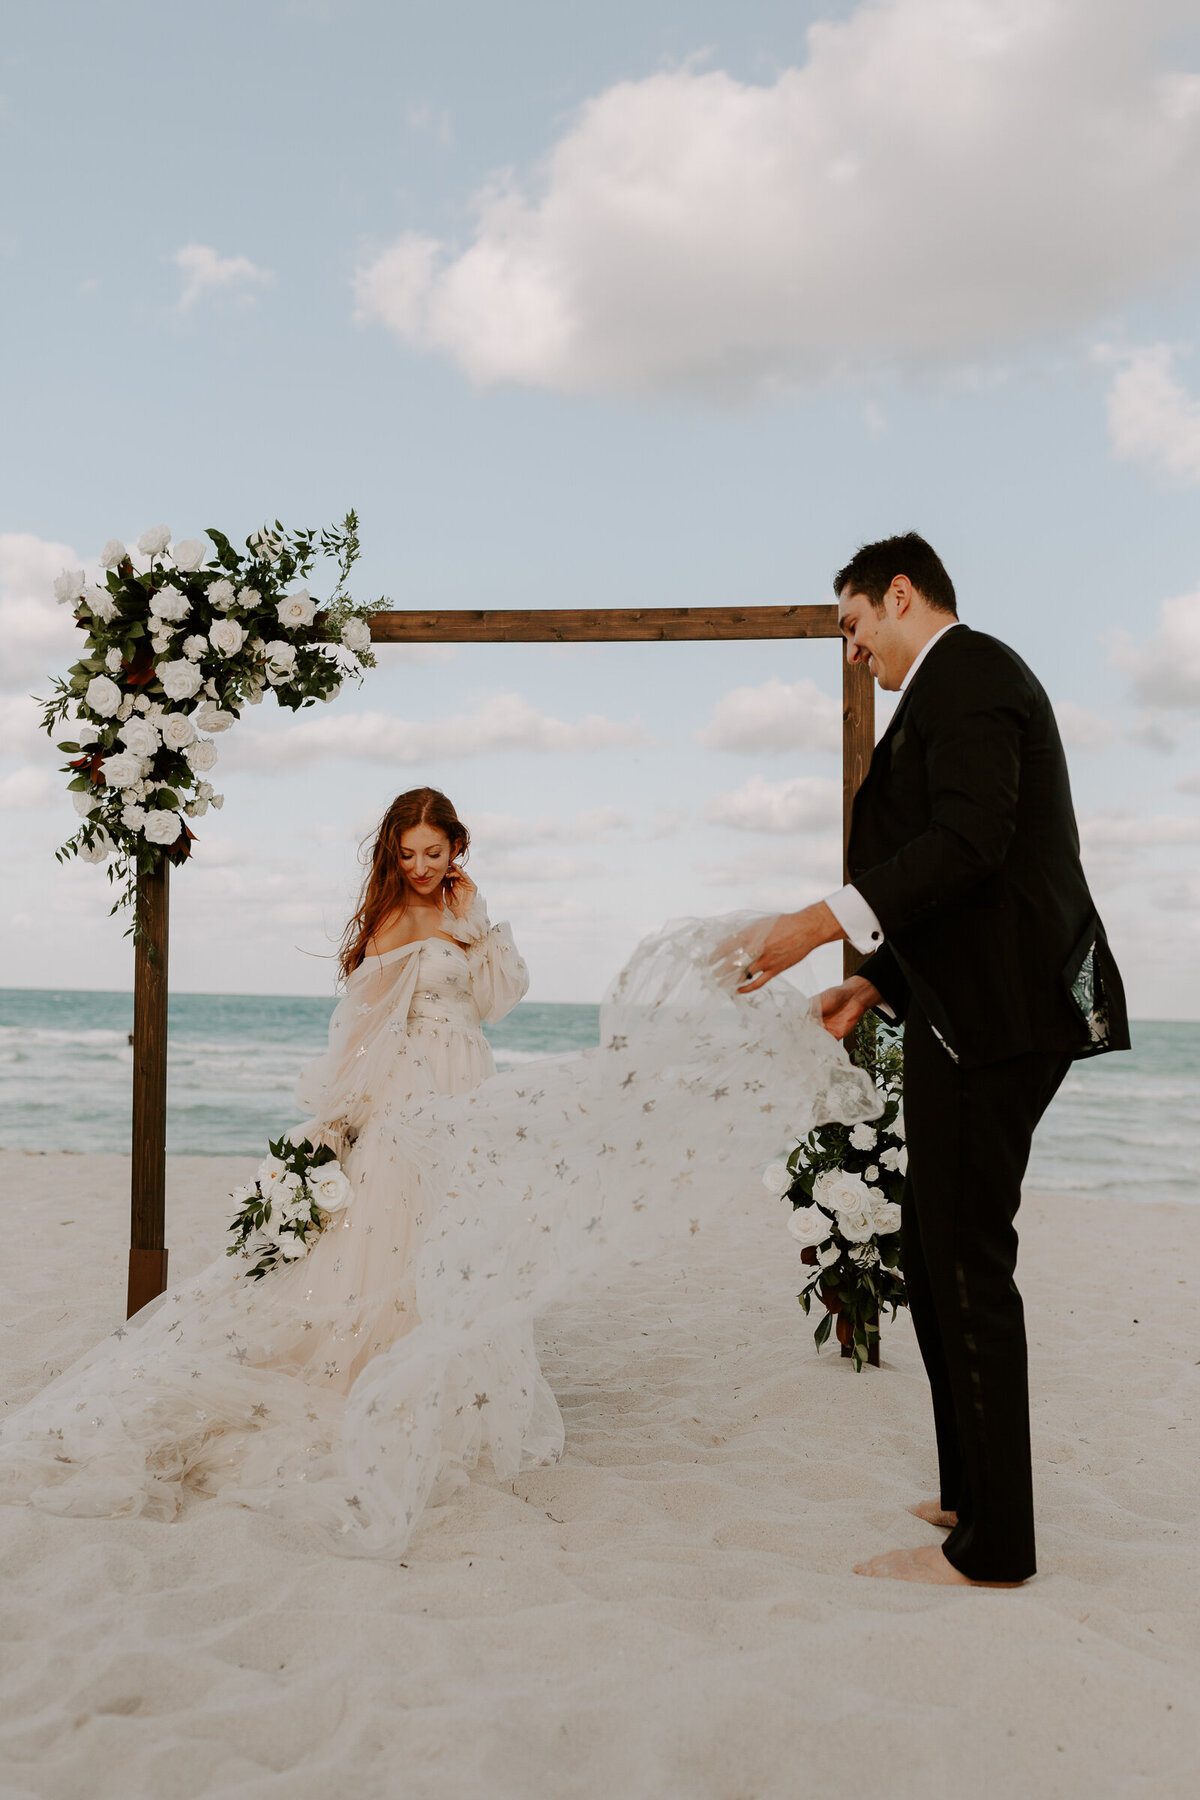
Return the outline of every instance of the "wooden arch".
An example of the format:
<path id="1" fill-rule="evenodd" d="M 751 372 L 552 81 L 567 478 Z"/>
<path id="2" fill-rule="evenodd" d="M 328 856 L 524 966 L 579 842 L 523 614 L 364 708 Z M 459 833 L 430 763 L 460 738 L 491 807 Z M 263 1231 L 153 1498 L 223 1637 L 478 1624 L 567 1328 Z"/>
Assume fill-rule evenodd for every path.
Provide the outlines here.
<path id="1" fill-rule="evenodd" d="M 372 639 L 377 643 L 606 642 L 675 642 L 841 638 L 834 604 L 811 606 L 658 608 L 654 609 L 381 611 L 371 616 Z M 130 1316 L 166 1289 L 168 1256 L 165 1240 L 166 1114 L 169 914 L 169 865 L 164 857 L 157 872 L 138 881 L 135 971 L 131 1194 L 128 1311 Z M 867 666 L 843 661 L 843 852 L 848 837 L 852 802 L 868 767 L 874 744 L 874 690 Z M 858 954 L 848 944 L 844 951 L 847 973 L 857 965 Z"/>

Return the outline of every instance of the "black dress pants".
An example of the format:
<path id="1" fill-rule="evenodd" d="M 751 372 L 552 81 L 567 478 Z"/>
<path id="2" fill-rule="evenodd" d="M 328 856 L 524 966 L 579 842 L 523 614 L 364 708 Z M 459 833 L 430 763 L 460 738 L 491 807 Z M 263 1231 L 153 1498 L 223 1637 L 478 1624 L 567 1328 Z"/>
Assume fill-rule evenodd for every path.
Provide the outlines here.
<path id="1" fill-rule="evenodd" d="M 959 1521 L 944 1542 L 945 1555 L 960 1572 L 977 1580 L 1020 1581 L 1036 1572 L 1026 1346 L 1022 1301 L 1014 1280 L 1018 1243 L 1014 1222 L 1034 1129 L 1070 1066 L 1069 1054 L 1037 1052 L 966 1070 L 957 1065 L 918 1011 L 905 1022 L 904 1111 L 909 1157 L 902 1220 L 902 1258 L 911 1312 L 932 1393 L 943 1509 L 957 1511 Z"/>

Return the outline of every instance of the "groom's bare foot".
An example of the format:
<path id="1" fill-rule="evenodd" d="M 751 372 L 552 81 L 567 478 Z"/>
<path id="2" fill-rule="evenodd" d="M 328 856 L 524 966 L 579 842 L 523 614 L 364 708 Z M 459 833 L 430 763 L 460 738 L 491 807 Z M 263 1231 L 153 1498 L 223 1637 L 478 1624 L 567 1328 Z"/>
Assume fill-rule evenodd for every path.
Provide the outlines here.
<path id="1" fill-rule="evenodd" d="M 914 1516 L 931 1525 L 944 1530 L 950 1530 L 958 1524 L 958 1516 L 956 1512 L 943 1510 L 937 1502 L 925 1501 L 910 1506 L 907 1510 Z"/>
<path id="2" fill-rule="evenodd" d="M 855 1573 L 866 1576 L 940 1585 L 963 1585 L 1006 1588 L 1019 1587 L 1023 1583 L 975 1581 L 964 1575 L 951 1564 L 939 1546 L 928 1546 L 918 1549 L 896 1549 L 855 1566 Z"/>

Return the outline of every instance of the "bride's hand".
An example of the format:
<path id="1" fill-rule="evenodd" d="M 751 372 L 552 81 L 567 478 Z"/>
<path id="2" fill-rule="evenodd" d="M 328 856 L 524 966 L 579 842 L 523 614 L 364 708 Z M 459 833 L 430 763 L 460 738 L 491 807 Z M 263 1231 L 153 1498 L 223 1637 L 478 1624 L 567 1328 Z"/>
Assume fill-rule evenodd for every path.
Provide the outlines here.
<path id="1" fill-rule="evenodd" d="M 880 992 L 864 977 L 852 976 L 848 981 L 823 991 L 817 997 L 823 1027 L 839 1040 L 844 1039 L 858 1024 L 869 1009 L 881 1000 Z"/>
<path id="2" fill-rule="evenodd" d="M 447 891 L 446 904 L 453 917 L 459 920 L 465 920 L 477 893 L 477 886 L 466 873 L 455 865 L 451 865 L 444 880 Z"/>

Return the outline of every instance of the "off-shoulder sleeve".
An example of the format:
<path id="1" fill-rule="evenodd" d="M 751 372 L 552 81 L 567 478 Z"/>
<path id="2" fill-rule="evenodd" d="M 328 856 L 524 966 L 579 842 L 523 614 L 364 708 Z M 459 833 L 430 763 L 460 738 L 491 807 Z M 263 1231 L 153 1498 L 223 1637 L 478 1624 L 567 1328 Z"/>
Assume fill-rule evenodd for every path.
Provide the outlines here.
<path id="1" fill-rule="evenodd" d="M 448 914 L 443 930 L 463 945 L 468 955 L 472 992 L 481 1020 L 495 1022 L 508 1014 L 528 990 L 529 978 L 527 968 L 516 947 L 509 923 L 491 926 L 482 896 L 477 892 L 464 920 L 452 920 Z"/>

